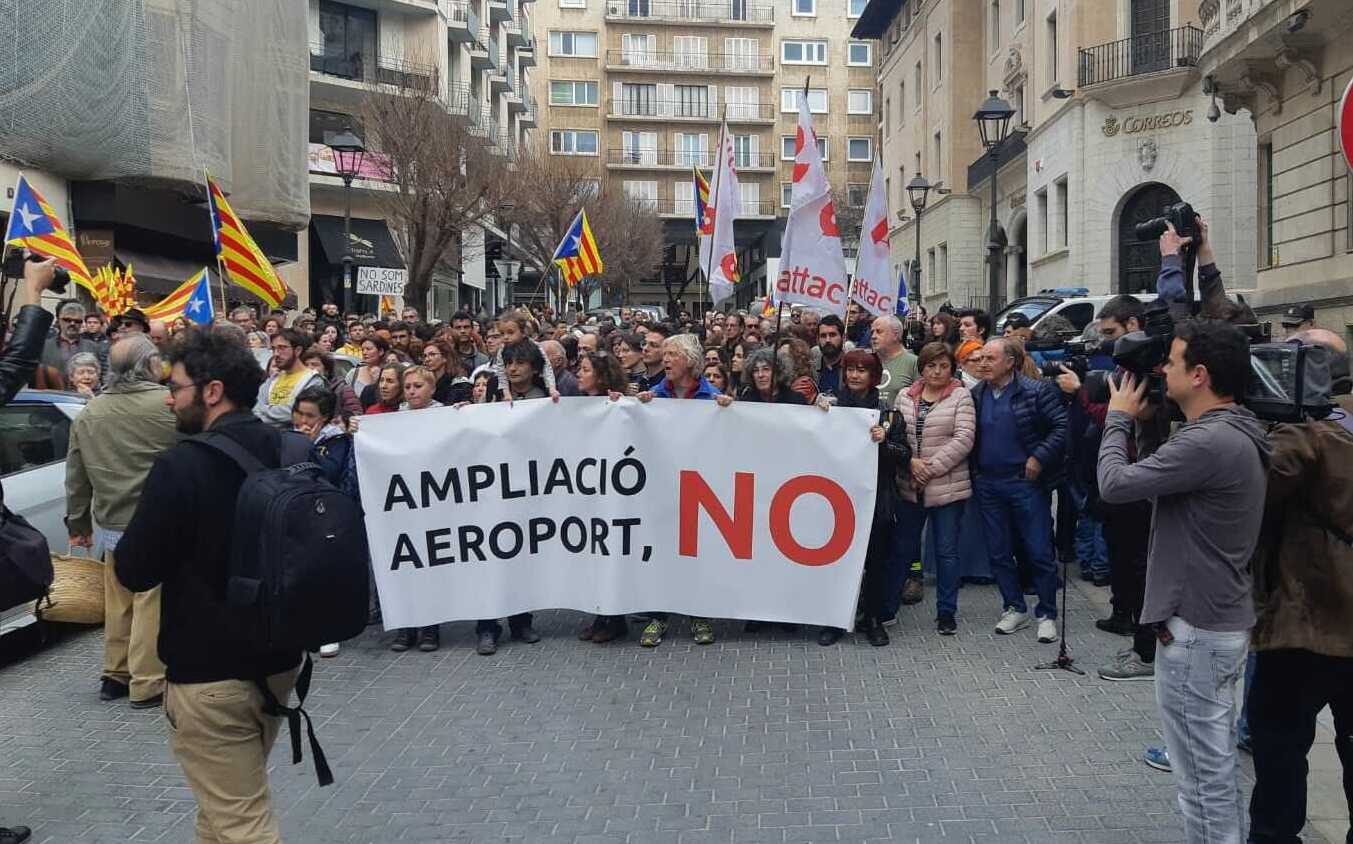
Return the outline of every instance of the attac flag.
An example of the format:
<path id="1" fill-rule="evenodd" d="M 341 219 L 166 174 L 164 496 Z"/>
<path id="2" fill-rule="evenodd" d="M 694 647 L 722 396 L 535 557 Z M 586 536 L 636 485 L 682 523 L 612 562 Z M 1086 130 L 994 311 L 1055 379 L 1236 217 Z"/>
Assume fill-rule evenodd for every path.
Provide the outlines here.
<path id="1" fill-rule="evenodd" d="M 168 322 L 181 317 L 188 321 L 201 325 L 210 324 L 214 318 L 214 309 L 210 289 L 210 277 L 207 269 L 203 268 L 159 302 L 144 309 L 143 312 L 148 319 Z"/>
<path id="2" fill-rule="evenodd" d="M 565 282 L 571 287 L 588 275 L 598 274 L 604 271 L 604 265 L 591 232 L 584 209 L 580 209 L 552 257 L 552 262 L 559 266 Z"/>
<path id="3" fill-rule="evenodd" d="M 884 178 L 881 166 L 876 157 L 868 195 L 863 214 L 855 272 L 851 289 L 851 298 L 874 316 L 882 316 L 894 313 L 896 297 L 891 277 L 890 263 L 888 209 Z"/>
<path id="4" fill-rule="evenodd" d="M 720 140 L 715 163 L 714 190 L 704 214 L 709 221 L 709 233 L 700 232 L 698 252 L 701 270 L 706 272 L 712 304 L 717 305 L 732 296 L 740 279 L 737 264 L 734 237 L 734 219 L 742 214 L 739 183 L 734 165 L 735 155 L 732 138 L 726 123 L 721 127 Z"/>
<path id="5" fill-rule="evenodd" d="M 56 259 L 57 265 L 65 269 L 76 283 L 90 291 L 98 301 L 105 292 L 98 289 L 74 242 L 52 208 L 35 188 L 20 173 L 14 191 L 14 200 L 5 237 L 5 244 L 25 247 L 35 254 Z"/>
<path id="6" fill-rule="evenodd" d="M 249 234 L 243 223 L 232 209 L 219 185 L 208 174 L 209 208 L 218 258 L 229 280 L 252 293 L 271 307 L 278 308 L 286 297 L 288 289 L 277 275 L 272 265 Z"/>
<path id="7" fill-rule="evenodd" d="M 792 173 L 791 204 L 783 237 L 779 272 L 774 289 L 777 304 L 803 304 L 823 313 L 834 313 L 844 318 L 848 294 L 844 257 L 831 194 L 819 151 L 806 96 L 801 93 L 799 97 L 799 119 L 795 137 L 795 161 Z"/>

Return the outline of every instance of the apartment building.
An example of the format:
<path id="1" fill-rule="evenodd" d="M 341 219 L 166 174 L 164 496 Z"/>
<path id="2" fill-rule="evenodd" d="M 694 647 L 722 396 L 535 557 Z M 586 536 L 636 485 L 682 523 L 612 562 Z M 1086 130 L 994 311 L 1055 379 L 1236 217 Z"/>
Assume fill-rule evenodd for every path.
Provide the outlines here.
<path id="1" fill-rule="evenodd" d="M 300 239 L 301 262 L 306 266 L 309 298 L 311 302 L 336 301 L 345 309 L 374 310 L 375 298 L 343 289 L 345 191 L 325 142 L 326 136 L 350 126 L 361 136 L 354 114 L 373 85 L 394 95 L 401 89 L 434 90 L 449 112 L 462 118 L 500 153 L 504 167 L 509 166 L 535 125 L 538 113 L 529 86 L 535 46 L 529 0 L 309 0 L 310 105 L 308 142 L 312 216 L 309 230 Z M 506 300 L 505 285 L 493 283 L 493 258 L 501 255 L 498 232 L 476 230 L 463 234 L 467 247 L 462 265 L 435 276 L 428 303 L 416 303 L 443 320 L 459 307 L 492 309 Z M 379 206 L 379 192 L 390 189 L 380 179 L 379 150 L 369 151 L 367 172 L 353 181 L 351 252 L 358 266 L 403 267 L 397 239 L 385 222 Z"/>
<path id="2" fill-rule="evenodd" d="M 1197 0 L 871 0 L 853 34 L 879 39 L 879 87 L 883 98 L 883 161 L 889 177 L 892 208 L 908 216 L 892 232 L 893 257 L 899 269 L 919 259 L 921 299 L 931 311 L 944 303 L 989 307 L 1045 288 L 1086 288 L 1096 294 L 1151 290 L 1160 265 L 1156 243 L 1137 239 L 1134 224 L 1159 215 L 1166 204 L 1187 200 L 1211 221 L 1215 248 L 1231 288 L 1253 288 L 1253 128 L 1245 118 L 1223 115 L 1215 123 L 1205 119 L 1209 101 L 1198 65 L 1203 40 Z M 994 158 L 982 146 L 973 116 L 992 90 L 1014 108 L 1011 131 Z M 920 223 L 920 246 L 905 186 L 918 173 L 947 192 L 932 192 Z M 996 182 L 996 231 L 990 232 L 992 171 Z M 996 303 L 990 297 L 990 266 L 997 263 Z"/>
<path id="3" fill-rule="evenodd" d="M 1224 113 L 1248 114 L 1255 124 L 1255 153 L 1251 161 L 1258 218 L 1252 264 L 1257 267 L 1256 294 L 1250 299 L 1261 319 L 1273 321 L 1275 334 L 1280 334 L 1279 315 L 1291 305 L 1310 304 L 1316 311 L 1317 324 L 1353 340 L 1353 227 L 1348 200 L 1353 183 L 1353 172 L 1338 150 L 1339 103 L 1353 76 L 1353 7 L 1340 0 L 1205 0 L 1199 6 L 1204 45 L 1199 69 L 1209 80 Z"/>
<path id="4" fill-rule="evenodd" d="M 739 297 L 745 300 L 763 292 L 768 266 L 773 268 L 787 207 L 798 92 L 809 83 L 809 98 L 828 160 L 828 172 L 845 198 L 849 184 L 856 188 L 851 195 L 862 206 L 877 132 L 873 87 L 872 44 L 851 44 L 847 34 L 851 15 L 863 8 L 862 0 L 546 0 L 538 5 L 539 27 L 547 47 L 534 83 L 542 107 L 541 135 L 550 154 L 590 157 L 596 160 L 598 179 L 619 180 L 629 195 L 649 201 L 666 222 L 667 258 L 657 277 L 630 286 L 631 302 L 666 303 L 661 277 L 688 277 L 693 271 L 694 167 L 711 170 L 721 120 L 727 119 L 733 138 L 743 212 L 736 227 L 744 281 Z M 697 299 L 693 285 L 684 299 Z"/>

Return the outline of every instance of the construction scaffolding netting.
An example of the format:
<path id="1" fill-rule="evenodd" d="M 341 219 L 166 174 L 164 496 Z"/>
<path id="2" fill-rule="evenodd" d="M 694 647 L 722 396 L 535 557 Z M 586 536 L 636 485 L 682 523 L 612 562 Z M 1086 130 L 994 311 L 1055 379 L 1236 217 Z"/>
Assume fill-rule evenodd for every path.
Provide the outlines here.
<path id="1" fill-rule="evenodd" d="M 300 229 L 308 221 L 307 142 L 308 77 L 306 3 L 295 0 L 0 0 L 0 156 L 74 180 L 114 180 L 171 188 L 204 197 L 203 172 L 210 172 L 231 194 L 232 206 L 244 217 Z"/>

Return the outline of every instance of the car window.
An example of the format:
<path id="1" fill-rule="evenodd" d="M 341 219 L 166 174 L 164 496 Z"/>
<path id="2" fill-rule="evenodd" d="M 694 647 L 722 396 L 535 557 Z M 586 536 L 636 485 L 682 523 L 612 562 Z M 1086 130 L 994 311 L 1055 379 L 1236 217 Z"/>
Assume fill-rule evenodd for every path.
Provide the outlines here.
<path id="1" fill-rule="evenodd" d="M 1078 332 L 1083 330 L 1087 324 L 1094 319 L 1094 304 L 1086 302 L 1067 305 L 1056 313 L 1071 322 Z"/>
<path id="2" fill-rule="evenodd" d="M 67 452 L 71 421 L 61 410 L 51 405 L 28 405 L 16 404 L 0 408 L 0 476 L 7 476 L 64 460 Z"/>
<path id="3" fill-rule="evenodd" d="M 1058 300 L 1052 299 L 1031 299 L 1013 303 L 1000 312 L 995 322 L 991 336 L 998 337 L 1004 335 L 1005 325 L 1009 315 L 1014 312 L 1022 313 L 1028 317 L 1031 324 L 1036 322 L 1039 318 L 1056 305 Z"/>

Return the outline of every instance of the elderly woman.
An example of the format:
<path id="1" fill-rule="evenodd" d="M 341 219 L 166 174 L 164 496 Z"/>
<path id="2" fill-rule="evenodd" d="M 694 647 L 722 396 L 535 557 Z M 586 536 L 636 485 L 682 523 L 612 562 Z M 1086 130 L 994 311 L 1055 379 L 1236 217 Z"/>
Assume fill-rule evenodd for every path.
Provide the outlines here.
<path id="1" fill-rule="evenodd" d="M 898 501 L 898 477 L 906 474 L 909 454 L 900 417 L 893 415 L 891 419 L 871 429 L 871 437 L 879 446 L 877 493 L 860 592 L 859 607 L 864 632 L 871 646 L 884 646 L 890 642 L 885 628 L 889 564 L 891 559 Z M 857 349 L 846 353 L 843 358 L 843 384 L 836 400 L 836 406 L 885 411 L 877 388 L 883 373 L 881 362 L 875 352 Z M 832 646 L 845 634 L 841 628 L 823 627 L 819 634 L 819 645 Z M 830 405 L 825 397 L 817 404 L 826 410 Z"/>
<path id="2" fill-rule="evenodd" d="M 88 397 L 92 397 L 100 391 L 99 381 L 101 369 L 98 357 L 90 352 L 80 352 L 73 355 L 66 364 L 65 373 L 67 388 L 71 391 L 80 393 Z"/>
<path id="3" fill-rule="evenodd" d="M 768 348 L 761 348 L 751 353 L 744 364 L 744 382 L 738 395 L 740 401 L 804 405 L 809 403 L 800 392 L 795 391 L 790 384 L 791 367 L 785 357 Z"/>
<path id="4" fill-rule="evenodd" d="M 928 522 L 935 538 L 936 602 L 936 629 L 942 636 L 956 633 L 957 594 L 960 582 L 959 532 L 966 501 L 972 496 L 968 459 L 976 438 L 976 418 L 971 394 L 955 376 L 955 358 L 944 342 L 932 342 L 923 347 L 917 359 L 921 377 L 899 396 L 897 401 L 912 454 L 910 483 L 902 487 L 899 524 L 904 559 L 920 559 L 922 532 Z"/>
<path id="5" fill-rule="evenodd" d="M 719 394 L 701 374 L 703 363 L 703 350 L 698 337 L 690 334 L 681 334 L 666 338 L 663 343 L 664 378 L 651 390 L 639 393 L 637 397 L 641 403 L 651 402 L 654 398 L 679 399 L 717 400 L 723 405 L 729 397 Z M 641 635 L 640 646 L 655 647 L 661 643 L 668 629 L 668 614 L 664 612 L 653 612 Z M 715 632 L 708 618 L 690 618 L 693 641 L 701 646 L 715 642 Z"/>

